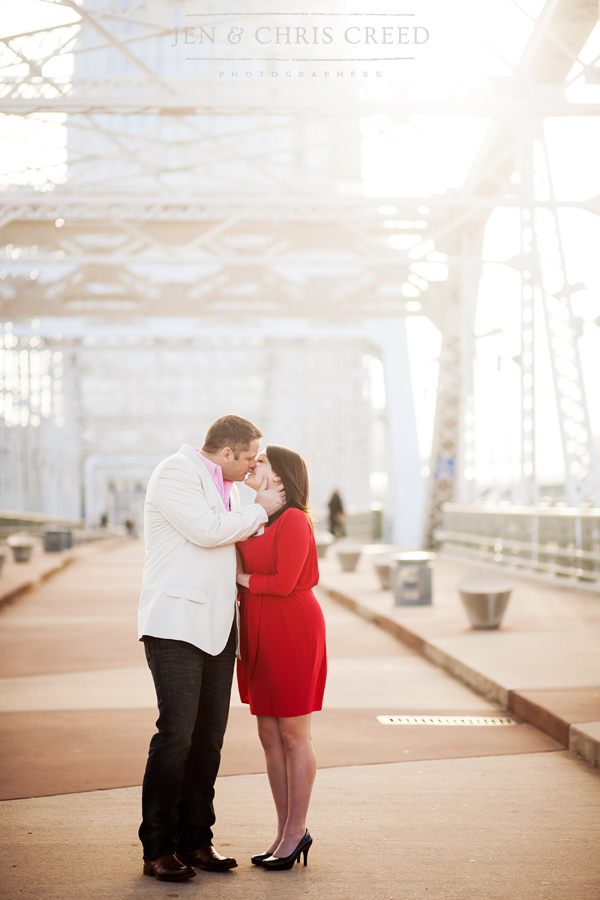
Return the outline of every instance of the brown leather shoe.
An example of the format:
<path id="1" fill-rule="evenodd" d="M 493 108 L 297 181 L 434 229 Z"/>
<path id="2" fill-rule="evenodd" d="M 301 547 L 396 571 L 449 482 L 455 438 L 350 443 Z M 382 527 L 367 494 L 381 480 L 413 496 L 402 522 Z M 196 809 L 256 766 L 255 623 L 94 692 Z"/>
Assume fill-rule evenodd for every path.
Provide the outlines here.
<path id="1" fill-rule="evenodd" d="M 143 874 L 156 877 L 157 880 L 166 881 L 182 881 L 196 876 L 196 874 L 193 868 L 180 862 L 173 854 L 167 854 L 153 860 L 144 859 L 143 864 Z"/>
<path id="2" fill-rule="evenodd" d="M 192 851 L 176 851 L 177 858 L 183 863 L 188 866 L 211 872 L 222 872 L 237 867 L 237 863 L 235 859 L 222 856 L 216 851 L 212 845 L 208 845 Z"/>

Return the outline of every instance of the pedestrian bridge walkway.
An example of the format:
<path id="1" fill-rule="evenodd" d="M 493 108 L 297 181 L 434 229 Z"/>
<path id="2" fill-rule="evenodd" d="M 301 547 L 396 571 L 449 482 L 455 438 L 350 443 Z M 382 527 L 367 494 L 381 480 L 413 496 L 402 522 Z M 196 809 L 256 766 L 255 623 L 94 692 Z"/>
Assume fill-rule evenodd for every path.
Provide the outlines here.
<path id="1" fill-rule="evenodd" d="M 372 567 L 364 556 L 355 573 L 343 573 L 331 553 L 321 564 L 321 585 L 329 596 L 369 621 L 373 621 L 490 699 L 545 731 L 563 744 L 579 753 L 593 765 L 600 766 L 600 593 L 576 592 L 572 586 L 558 587 L 545 585 L 535 580 L 509 575 L 514 587 L 502 626 L 499 630 L 481 631 L 471 629 L 460 601 L 456 585 L 479 564 L 442 557 L 436 563 L 434 579 L 434 603 L 430 606 L 413 607 L 395 606 L 391 591 L 382 590 Z"/>
<path id="2" fill-rule="evenodd" d="M 328 623 L 329 675 L 324 711 L 314 715 L 314 737 L 319 767 L 309 825 L 315 841 L 308 868 L 274 876 L 249 865 L 249 856 L 270 843 L 274 817 L 254 721 L 234 692 L 216 801 L 218 819 L 215 843 L 237 857 L 240 868 L 224 875 L 201 873 L 189 883 L 168 887 L 141 876 L 141 852 L 137 839 L 141 780 L 156 713 L 152 683 L 137 639 L 135 618 L 143 554 L 141 542 L 125 541 L 78 551 L 70 565 L 13 602 L 0 615 L 0 735 L 3 763 L 0 773 L 3 896 L 10 900 L 23 896 L 46 898 L 182 896 L 199 890 L 215 898 L 303 896 L 413 900 L 424 898 L 538 898 L 596 900 L 600 893 L 600 858 L 596 825 L 600 808 L 600 773 L 564 749 L 559 739 L 516 717 L 517 724 L 504 727 L 381 724 L 377 716 L 497 716 L 505 713 L 504 705 L 483 696 L 424 657 L 417 643 L 411 648 L 363 618 L 378 605 L 383 616 L 430 644 L 461 639 L 474 651 L 474 636 L 452 616 L 442 579 L 435 608 L 405 611 L 401 622 L 386 593 L 378 590 L 367 567 L 352 575 L 339 573 L 333 559 L 324 561 L 320 594 Z M 570 639 L 552 591 L 547 591 L 548 629 L 568 647 Z M 507 628 L 493 637 L 512 639 L 510 655 L 523 671 L 528 655 L 515 644 L 519 623 L 507 618 Z M 582 630 L 593 628 L 594 605 L 577 610 Z M 439 567 L 450 585 L 452 564 Z M 492 666 L 494 653 L 488 648 L 481 656 Z"/>

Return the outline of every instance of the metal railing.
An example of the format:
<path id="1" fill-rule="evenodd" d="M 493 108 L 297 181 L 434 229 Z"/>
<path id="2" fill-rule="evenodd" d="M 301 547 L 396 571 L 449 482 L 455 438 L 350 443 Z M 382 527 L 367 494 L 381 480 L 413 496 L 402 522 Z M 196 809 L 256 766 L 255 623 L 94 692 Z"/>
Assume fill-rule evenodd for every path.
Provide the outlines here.
<path id="1" fill-rule="evenodd" d="M 384 535 L 384 521 L 381 509 L 373 507 L 369 509 L 346 513 L 344 521 L 345 536 L 349 539 L 362 543 L 368 543 L 382 540 Z M 329 526 L 328 514 L 324 511 L 317 515 L 317 529 L 321 531 L 327 531 Z"/>
<path id="2" fill-rule="evenodd" d="M 25 531 L 30 534 L 35 535 L 42 534 L 45 528 L 51 525 L 74 529 L 82 527 L 82 522 L 61 520 L 52 517 L 44 514 L 32 512 L 25 512 L 10 510 L 0 510 L 0 536 L 4 537 L 19 531 Z"/>
<path id="3" fill-rule="evenodd" d="M 22 532 L 32 536 L 41 538 L 45 530 L 55 528 L 59 530 L 71 531 L 73 543 L 78 544 L 113 537 L 113 533 L 106 529 L 85 529 L 83 521 L 58 519 L 41 513 L 16 511 L 12 510 L 0 510 L 0 541 L 4 540 L 11 535 Z"/>
<path id="4" fill-rule="evenodd" d="M 443 508 L 443 526 L 434 534 L 446 553 L 514 569 L 563 582 L 569 580 L 600 588 L 600 509 L 578 509 L 566 507 L 538 507 L 491 505 L 471 506 L 447 502 Z"/>

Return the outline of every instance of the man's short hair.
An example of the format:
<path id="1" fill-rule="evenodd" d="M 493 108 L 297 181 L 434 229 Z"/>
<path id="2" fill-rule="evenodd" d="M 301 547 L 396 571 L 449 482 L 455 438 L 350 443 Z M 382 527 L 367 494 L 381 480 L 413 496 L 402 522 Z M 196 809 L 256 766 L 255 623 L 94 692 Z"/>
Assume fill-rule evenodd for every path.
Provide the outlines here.
<path id="1" fill-rule="evenodd" d="M 206 435 L 203 451 L 210 453 L 216 453 L 226 447 L 231 448 L 237 460 L 240 453 L 248 449 L 251 442 L 262 437 L 262 432 L 252 423 L 248 420 L 235 415 L 226 415 L 217 419 L 210 427 Z"/>

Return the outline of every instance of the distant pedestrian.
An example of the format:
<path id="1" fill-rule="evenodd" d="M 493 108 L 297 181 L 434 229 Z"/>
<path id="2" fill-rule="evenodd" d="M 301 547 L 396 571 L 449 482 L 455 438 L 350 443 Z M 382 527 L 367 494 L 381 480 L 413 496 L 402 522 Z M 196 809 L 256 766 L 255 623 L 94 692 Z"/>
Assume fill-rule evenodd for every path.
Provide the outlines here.
<path id="1" fill-rule="evenodd" d="M 328 503 L 329 513 L 329 530 L 334 537 L 338 538 L 346 536 L 345 523 L 345 513 L 343 503 L 340 495 L 338 489 L 335 489 Z"/>

